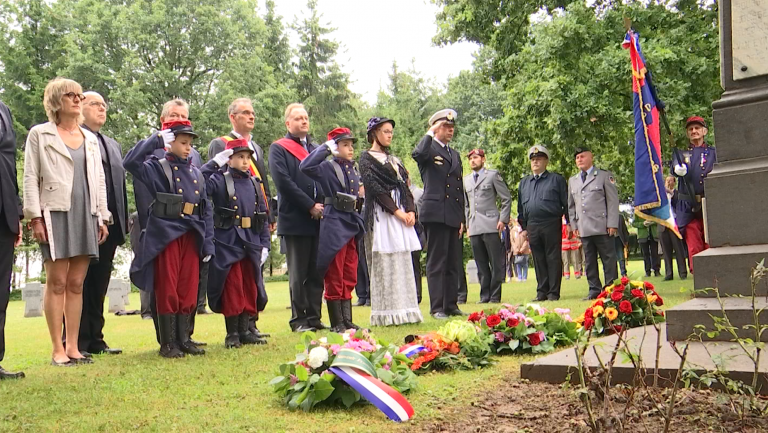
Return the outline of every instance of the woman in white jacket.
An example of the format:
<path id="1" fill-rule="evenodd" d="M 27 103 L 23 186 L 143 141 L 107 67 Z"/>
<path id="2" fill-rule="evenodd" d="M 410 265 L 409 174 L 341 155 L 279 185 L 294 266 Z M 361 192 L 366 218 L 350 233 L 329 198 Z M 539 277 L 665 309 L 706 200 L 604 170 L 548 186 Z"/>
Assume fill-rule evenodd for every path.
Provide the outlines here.
<path id="1" fill-rule="evenodd" d="M 44 310 L 53 346 L 52 366 L 69 366 L 93 362 L 78 351 L 78 336 L 82 306 L 83 283 L 90 261 L 98 258 L 98 245 L 104 242 L 109 234 L 106 225 L 112 218 L 107 208 L 106 188 L 98 141 L 94 135 L 80 127 L 83 94 L 81 86 L 72 80 L 57 78 L 47 84 L 44 94 L 44 108 L 50 121 L 33 127 L 29 132 L 25 150 L 24 195 L 24 215 L 30 222 L 34 238 L 40 245 L 47 277 L 44 298 Z M 62 341 L 62 316 L 66 324 L 66 351 Z"/>

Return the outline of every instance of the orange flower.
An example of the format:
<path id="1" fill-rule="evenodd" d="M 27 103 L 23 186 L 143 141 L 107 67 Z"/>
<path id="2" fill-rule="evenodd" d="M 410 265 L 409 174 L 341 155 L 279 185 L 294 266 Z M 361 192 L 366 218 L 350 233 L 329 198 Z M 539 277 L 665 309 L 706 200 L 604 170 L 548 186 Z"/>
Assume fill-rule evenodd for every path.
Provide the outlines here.
<path id="1" fill-rule="evenodd" d="M 460 348 L 458 343 L 457 342 L 453 342 L 449 345 L 451 346 L 448 346 L 447 351 L 452 354 L 457 354 L 460 352 Z"/>
<path id="2" fill-rule="evenodd" d="M 605 314 L 608 319 L 612 321 L 616 319 L 618 315 L 618 311 L 614 308 L 613 307 L 609 307 L 605 309 Z"/>

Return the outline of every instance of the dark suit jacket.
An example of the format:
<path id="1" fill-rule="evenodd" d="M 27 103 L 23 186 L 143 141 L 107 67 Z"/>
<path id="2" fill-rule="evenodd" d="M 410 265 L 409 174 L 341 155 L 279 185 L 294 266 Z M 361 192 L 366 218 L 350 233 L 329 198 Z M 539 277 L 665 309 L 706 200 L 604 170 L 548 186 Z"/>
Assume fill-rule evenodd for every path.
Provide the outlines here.
<path id="1" fill-rule="evenodd" d="M 272 192 L 271 194 L 268 172 L 266 169 L 264 154 L 263 150 L 259 144 L 253 142 L 257 158 L 255 164 L 257 169 L 263 176 L 262 181 L 267 198 L 267 202 L 270 203 L 269 216 L 269 222 L 273 223 L 275 220 L 274 210 L 272 204 Z M 224 150 L 226 145 L 225 141 L 220 137 L 219 137 L 212 140 L 208 148 L 208 160 L 210 160 L 218 153 Z M 236 138 L 231 131 L 228 136 L 232 138 Z"/>
<path id="2" fill-rule="evenodd" d="M 324 199 L 320 186 L 300 170 L 300 161 L 279 144 L 273 143 L 269 149 L 269 166 L 278 196 L 278 217 L 277 234 L 281 236 L 287 235 L 302 236 L 319 236 L 319 221 L 311 218 L 309 211 L 316 203 L 322 203 Z M 287 134 L 285 137 L 300 143 L 298 139 Z M 310 152 L 316 148 L 317 144 L 309 144 Z M 311 138 L 307 137 L 308 142 L 311 143 Z"/>
<path id="3" fill-rule="evenodd" d="M 425 135 L 418 144 L 411 155 L 417 162 L 424 186 L 424 191 L 421 208 L 419 212 L 419 220 L 423 223 L 442 223 L 458 229 L 464 221 L 465 196 L 464 191 L 462 165 L 459 153 L 453 149 L 444 148 L 429 135 Z"/>
<path id="4" fill-rule="evenodd" d="M 128 232 L 128 209 L 126 187 L 126 179 L 125 170 L 122 164 L 122 159 L 121 146 L 112 138 L 98 132 L 91 131 L 86 125 L 81 125 L 86 129 L 94 133 L 99 140 L 103 168 L 105 173 L 105 182 L 111 178 L 111 183 L 107 182 L 106 186 L 109 209 L 113 217 L 113 223 L 109 228 L 109 237 L 116 236 L 111 240 L 121 246 L 124 243 Z M 107 175 L 109 172 L 111 176 Z"/>
<path id="5" fill-rule="evenodd" d="M 0 211 L 0 220 L 4 221 L 10 231 L 17 235 L 19 231 L 19 222 L 23 217 L 23 212 L 21 202 L 18 191 L 16 161 L 15 157 L 16 151 L 16 136 L 13 127 L 12 117 L 9 108 L 0 100 L 0 205 L 2 208 Z"/>

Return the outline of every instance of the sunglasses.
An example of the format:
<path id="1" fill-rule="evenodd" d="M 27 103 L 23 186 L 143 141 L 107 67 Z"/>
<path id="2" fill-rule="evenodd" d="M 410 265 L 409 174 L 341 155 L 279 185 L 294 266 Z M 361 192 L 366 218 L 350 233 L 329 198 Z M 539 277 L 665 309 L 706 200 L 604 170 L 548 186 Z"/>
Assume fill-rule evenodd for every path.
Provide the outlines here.
<path id="1" fill-rule="evenodd" d="M 73 101 L 80 101 L 80 102 L 86 99 L 85 95 L 81 93 L 69 92 L 65 93 L 61 96 L 67 97 Z"/>

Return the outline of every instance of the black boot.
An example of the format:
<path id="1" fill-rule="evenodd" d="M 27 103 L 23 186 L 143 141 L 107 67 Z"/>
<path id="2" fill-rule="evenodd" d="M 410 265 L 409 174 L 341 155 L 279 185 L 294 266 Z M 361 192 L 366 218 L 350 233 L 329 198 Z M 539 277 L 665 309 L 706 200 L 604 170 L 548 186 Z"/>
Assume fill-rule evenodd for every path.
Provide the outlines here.
<path id="1" fill-rule="evenodd" d="M 166 358 L 180 358 L 186 355 L 176 347 L 175 340 L 175 315 L 171 314 L 163 314 L 157 316 L 158 331 L 158 335 L 160 342 L 160 349 L 159 354 Z"/>
<path id="2" fill-rule="evenodd" d="M 336 300 L 327 300 L 326 304 L 328 311 L 329 319 L 331 323 L 330 332 L 343 333 L 346 331 L 342 309 L 342 301 Z"/>
<path id="3" fill-rule="evenodd" d="M 256 326 L 256 322 L 259 318 L 256 316 L 249 316 L 249 324 L 248 328 L 250 332 L 260 338 L 266 338 L 271 337 L 271 334 L 267 333 L 262 333 Z"/>
<path id="4" fill-rule="evenodd" d="M 241 344 L 238 332 L 238 326 L 239 316 L 225 316 L 226 334 L 225 341 L 224 343 L 226 348 L 240 348 Z"/>
<path id="5" fill-rule="evenodd" d="M 265 339 L 258 337 L 249 330 L 249 315 L 246 313 L 241 313 L 238 317 L 238 321 L 237 330 L 239 335 L 239 339 L 240 343 L 245 344 L 266 344 L 267 342 Z"/>
<path id="6" fill-rule="evenodd" d="M 189 332 L 190 326 L 190 314 L 177 314 L 176 317 L 177 330 L 176 335 L 179 348 L 182 352 L 193 355 L 201 355 L 205 354 L 205 350 L 201 349 L 190 342 Z"/>
<path id="7" fill-rule="evenodd" d="M 347 300 L 343 300 L 341 301 L 343 321 L 344 327 L 347 329 L 353 329 L 357 330 L 361 328 L 352 322 L 352 305 L 351 298 Z"/>

